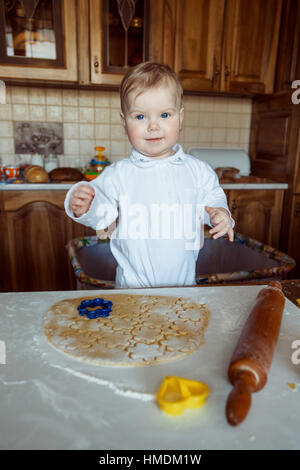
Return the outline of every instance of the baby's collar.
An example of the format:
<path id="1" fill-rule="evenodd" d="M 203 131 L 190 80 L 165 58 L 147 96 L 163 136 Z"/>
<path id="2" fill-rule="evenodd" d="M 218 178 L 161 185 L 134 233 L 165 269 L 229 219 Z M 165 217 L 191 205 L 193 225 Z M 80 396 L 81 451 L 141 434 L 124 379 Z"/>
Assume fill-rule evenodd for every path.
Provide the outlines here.
<path id="1" fill-rule="evenodd" d="M 145 168 L 151 167 L 155 165 L 160 165 L 165 163 L 169 163 L 179 165 L 184 163 L 185 157 L 183 150 L 180 144 L 176 144 L 173 148 L 175 154 L 171 156 L 162 159 L 158 159 L 146 156 L 140 153 L 133 147 L 130 157 L 131 162 L 136 166 L 140 167 Z"/>

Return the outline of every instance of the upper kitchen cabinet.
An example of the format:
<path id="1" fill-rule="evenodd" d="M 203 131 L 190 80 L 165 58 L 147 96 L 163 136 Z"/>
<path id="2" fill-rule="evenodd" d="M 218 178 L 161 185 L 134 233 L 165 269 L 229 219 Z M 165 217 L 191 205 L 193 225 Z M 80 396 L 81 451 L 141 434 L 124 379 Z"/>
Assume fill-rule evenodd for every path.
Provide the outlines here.
<path id="1" fill-rule="evenodd" d="M 272 93 L 273 89 L 279 35 L 282 0 L 158 0 L 156 9 L 150 12 L 151 17 L 157 16 L 156 37 L 150 37 L 150 49 L 152 58 L 166 63 L 175 68 L 181 79 L 185 90 L 198 91 L 213 91 L 249 94 Z"/>
<path id="2" fill-rule="evenodd" d="M 77 82 L 76 17 L 76 0 L 1 0 L 0 5 L 0 77 L 10 79 L 34 79 Z"/>
<path id="3" fill-rule="evenodd" d="M 150 50 L 153 59 L 166 63 L 176 70 L 182 82 L 184 89 L 189 90 L 212 91 L 219 91 L 220 87 L 224 8 L 224 0 L 215 0 L 211 1 L 205 0 L 158 0 L 156 8 L 151 11 L 151 24 L 156 26 L 156 33 L 151 29 L 150 42 Z"/>
<path id="4" fill-rule="evenodd" d="M 148 35 L 149 27 L 148 23 L 149 15 L 149 4 L 148 0 L 90 0 L 89 7 L 90 41 L 90 54 L 89 59 L 90 81 L 94 84 L 104 84 L 119 85 L 128 68 L 144 61 L 148 60 Z M 85 84 L 89 79 L 86 72 L 81 73 L 80 82 Z M 81 66 L 82 71 L 87 68 Z"/>
<path id="5" fill-rule="evenodd" d="M 274 88 L 274 80 L 279 36 L 282 0 L 226 0 L 223 53 L 221 85 L 221 91 L 255 94 L 272 93 Z"/>
<path id="6" fill-rule="evenodd" d="M 278 51 L 278 55 L 276 77 L 275 91 L 290 90 L 293 81 L 300 78 L 300 0 L 283 0 L 283 6 L 281 19 L 280 40 Z"/>

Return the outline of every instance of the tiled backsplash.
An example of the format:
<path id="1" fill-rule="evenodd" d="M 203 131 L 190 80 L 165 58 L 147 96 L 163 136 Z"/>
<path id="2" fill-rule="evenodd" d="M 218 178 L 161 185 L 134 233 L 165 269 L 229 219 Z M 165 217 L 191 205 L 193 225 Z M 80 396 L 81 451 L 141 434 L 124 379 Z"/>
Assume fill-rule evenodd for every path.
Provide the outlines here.
<path id="1" fill-rule="evenodd" d="M 7 87 L 6 104 L 0 104 L 0 154 L 3 164 L 11 164 L 19 162 L 15 154 L 14 127 L 14 122 L 51 123 L 61 123 L 63 130 L 63 142 L 64 154 L 60 156 L 60 166 L 81 166 L 88 162 L 95 154 L 94 147 L 98 145 L 105 146 L 107 150 L 105 154 L 112 162 L 126 157 L 129 153 L 131 148 L 120 121 L 120 103 L 118 91 L 96 91 L 86 90 L 23 87 Z M 250 98 L 208 97 L 187 95 L 183 101 L 185 112 L 184 122 L 179 142 L 186 151 L 191 146 L 235 148 L 241 148 L 248 151 L 252 105 Z"/>

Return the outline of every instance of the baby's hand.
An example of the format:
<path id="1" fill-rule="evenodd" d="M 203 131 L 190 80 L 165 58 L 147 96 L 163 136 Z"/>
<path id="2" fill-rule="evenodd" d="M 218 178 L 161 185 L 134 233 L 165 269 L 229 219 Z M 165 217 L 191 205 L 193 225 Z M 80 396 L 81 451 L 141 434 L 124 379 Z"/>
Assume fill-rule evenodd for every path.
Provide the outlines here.
<path id="1" fill-rule="evenodd" d="M 79 185 L 71 195 L 69 204 L 71 209 L 75 216 L 75 217 L 79 217 L 86 213 L 89 209 L 93 199 L 95 195 L 94 189 L 90 186 L 84 185 Z"/>
<path id="2" fill-rule="evenodd" d="M 229 239 L 232 243 L 234 240 L 234 233 L 232 227 L 232 223 L 228 212 L 225 208 L 219 207 L 216 208 L 212 207 L 205 206 L 205 209 L 208 213 L 210 217 L 210 221 L 213 227 L 209 232 L 210 234 L 214 234 L 212 239 L 216 239 L 228 234 Z"/>

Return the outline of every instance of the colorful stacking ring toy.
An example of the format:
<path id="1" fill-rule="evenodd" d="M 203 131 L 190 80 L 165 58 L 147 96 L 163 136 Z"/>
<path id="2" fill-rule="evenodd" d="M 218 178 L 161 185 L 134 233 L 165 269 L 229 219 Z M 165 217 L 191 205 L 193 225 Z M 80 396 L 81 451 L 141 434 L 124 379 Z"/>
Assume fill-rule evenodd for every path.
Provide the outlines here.
<path id="1" fill-rule="evenodd" d="M 100 317 L 108 317 L 112 309 L 113 302 L 108 300 L 104 300 L 103 298 L 96 298 L 94 299 L 87 299 L 82 301 L 78 307 L 79 315 L 85 316 L 90 319 L 94 319 Z M 100 307 L 92 310 L 91 309 L 95 307 Z"/>

